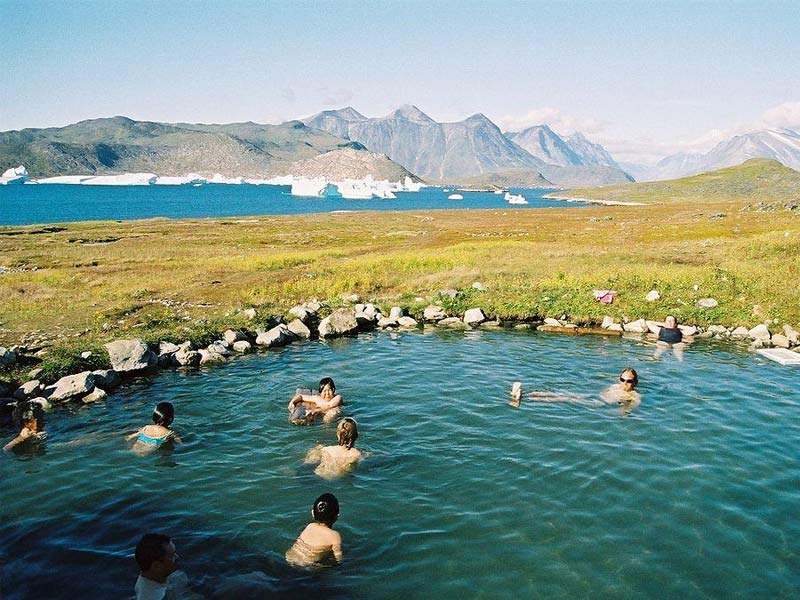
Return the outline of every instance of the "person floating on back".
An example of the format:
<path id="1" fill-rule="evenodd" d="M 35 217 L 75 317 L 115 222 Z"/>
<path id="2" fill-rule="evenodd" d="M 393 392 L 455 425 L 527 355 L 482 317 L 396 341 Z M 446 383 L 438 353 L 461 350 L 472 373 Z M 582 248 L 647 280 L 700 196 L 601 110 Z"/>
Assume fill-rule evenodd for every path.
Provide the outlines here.
<path id="1" fill-rule="evenodd" d="M 346 416 L 337 426 L 337 445 L 323 446 L 319 445 L 309 451 L 305 460 L 306 464 L 319 463 L 314 472 L 321 477 L 328 479 L 343 475 L 351 470 L 354 464 L 362 458 L 362 452 L 354 446 L 359 435 L 356 420 Z"/>
<path id="2" fill-rule="evenodd" d="M 288 407 L 291 422 L 297 424 L 308 424 L 318 415 L 322 414 L 324 423 L 332 422 L 341 412 L 340 406 L 344 403 L 341 395 L 335 393 L 336 387 L 332 378 L 326 376 L 320 380 L 318 394 L 309 394 L 297 393 L 290 401 Z"/>
<path id="3" fill-rule="evenodd" d="M 37 402 L 23 401 L 18 403 L 13 412 L 13 420 L 16 426 L 20 427 L 20 433 L 3 447 L 3 451 L 9 451 L 23 442 L 36 442 L 44 440 L 47 435 L 44 429 L 44 411 L 41 405 Z"/>
<path id="4" fill-rule="evenodd" d="M 167 578 L 178 569 L 176 563 L 178 556 L 175 546 L 169 537 L 162 534 L 149 533 L 144 535 L 138 543 L 135 550 L 135 558 L 140 570 L 135 586 L 136 600 L 164 600 L 167 590 Z"/>
<path id="5" fill-rule="evenodd" d="M 663 354 L 665 350 L 671 347 L 676 358 L 681 362 L 684 357 L 683 352 L 687 342 L 692 342 L 691 338 L 684 339 L 683 333 L 678 326 L 676 318 L 670 315 L 665 318 L 664 325 L 659 329 L 654 358 L 658 359 Z"/>
<path id="6" fill-rule="evenodd" d="M 145 426 L 126 438 L 129 441 L 135 439 L 132 449 L 139 453 L 148 453 L 160 447 L 166 443 L 181 443 L 179 436 L 169 428 L 174 419 L 174 408 L 171 402 L 161 402 L 155 408 L 152 415 L 153 424 Z"/>
<path id="7" fill-rule="evenodd" d="M 342 540 L 340 534 L 332 528 L 339 515 L 339 503 L 336 497 L 330 493 L 324 493 L 315 500 L 311 511 L 314 522 L 307 525 L 290 549 L 286 553 L 286 559 L 289 564 L 298 567 L 317 567 L 339 563 L 343 560 Z"/>

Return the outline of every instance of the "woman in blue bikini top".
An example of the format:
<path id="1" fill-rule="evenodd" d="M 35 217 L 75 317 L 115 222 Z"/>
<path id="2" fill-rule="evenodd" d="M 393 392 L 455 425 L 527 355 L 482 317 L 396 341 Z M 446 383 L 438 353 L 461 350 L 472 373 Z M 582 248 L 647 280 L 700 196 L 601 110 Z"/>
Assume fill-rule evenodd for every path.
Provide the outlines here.
<path id="1" fill-rule="evenodd" d="M 180 439 L 174 431 L 169 428 L 174 419 L 174 408 L 171 402 L 161 402 L 155 408 L 152 416 L 153 424 L 147 425 L 126 438 L 132 441 L 135 437 L 134 449 L 144 450 L 157 448 L 167 441 L 171 441 L 176 443 L 180 443 Z"/>

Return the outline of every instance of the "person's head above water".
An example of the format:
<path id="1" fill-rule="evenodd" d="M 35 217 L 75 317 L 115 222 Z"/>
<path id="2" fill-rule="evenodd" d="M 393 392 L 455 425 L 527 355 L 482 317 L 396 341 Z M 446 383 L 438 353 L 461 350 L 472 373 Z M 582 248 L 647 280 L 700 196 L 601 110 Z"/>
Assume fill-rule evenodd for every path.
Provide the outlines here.
<path id="1" fill-rule="evenodd" d="M 335 393 L 336 387 L 334 381 L 331 377 L 324 377 L 320 380 L 318 390 L 320 395 L 327 386 L 333 394 Z"/>
<path id="2" fill-rule="evenodd" d="M 172 573 L 177 570 L 176 561 L 178 557 L 174 544 L 168 536 L 161 534 L 149 533 L 142 536 L 135 549 L 135 559 L 140 570 L 147 578 L 163 582 Z"/>
<path id="3" fill-rule="evenodd" d="M 42 430 L 44 426 L 44 411 L 42 407 L 38 402 L 26 401 L 22 401 L 17 403 L 12 414 L 13 421 L 18 428 L 26 427 L 37 432 Z"/>
<path id="4" fill-rule="evenodd" d="M 340 509 L 338 499 L 332 493 L 324 493 L 316 499 L 312 508 L 312 515 L 315 521 L 322 523 L 328 526 L 332 526 L 338 518 Z"/>
<path id="5" fill-rule="evenodd" d="M 638 383 L 638 374 L 633 368 L 627 368 L 621 372 L 619 377 L 620 383 L 624 390 L 629 391 L 633 390 Z"/>
<path id="6" fill-rule="evenodd" d="M 357 423 L 354 419 L 347 417 L 341 421 L 337 427 L 337 436 L 338 444 L 348 449 L 353 447 L 358 437 Z"/>
<path id="7" fill-rule="evenodd" d="M 673 329 L 677 327 L 677 321 L 675 317 L 671 315 L 669 315 L 665 318 L 664 323 L 664 327 L 669 329 Z"/>
<path id="8" fill-rule="evenodd" d="M 167 427 L 174 421 L 174 408 L 171 402 L 160 402 L 153 411 L 152 418 L 154 424 Z"/>

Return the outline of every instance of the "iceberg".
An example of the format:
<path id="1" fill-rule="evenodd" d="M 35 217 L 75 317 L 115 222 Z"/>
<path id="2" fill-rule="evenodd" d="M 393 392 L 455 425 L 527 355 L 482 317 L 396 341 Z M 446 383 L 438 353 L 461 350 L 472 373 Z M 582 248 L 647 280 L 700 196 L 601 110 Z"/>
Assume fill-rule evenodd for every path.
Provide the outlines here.
<path id="1" fill-rule="evenodd" d="M 74 185 L 79 184 L 95 176 L 90 175 L 67 175 L 65 176 L 58 176 L 36 180 L 36 183 L 41 184 L 70 184 Z"/>
<path id="2" fill-rule="evenodd" d="M 215 173 L 213 177 L 207 180 L 208 183 L 217 184 L 221 184 L 238 185 L 244 183 L 244 178 L 240 176 L 231 178 L 226 177 L 219 173 Z"/>
<path id="3" fill-rule="evenodd" d="M 295 196 L 316 197 L 321 197 L 328 183 L 322 178 L 315 178 L 311 179 L 307 178 L 299 178 L 297 179 L 293 179 L 291 186 L 291 195 Z"/>
<path id="4" fill-rule="evenodd" d="M 190 173 L 185 176 L 158 176 L 153 184 L 158 185 L 199 185 L 206 183 L 206 179 L 201 176 L 194 173 Z"/>
<path id="5" fill-rule="evenodd" d="M 19 184 L 24 184 L 28 179 L 28 173 L 26 169 L 23 165 L 21 165 L 15 168 L 8 168 L 0 177 L 0 185 Z"/>
<path id="6" fill-rule="evenodd" d="M 81 182 L 82 185 L 111 185 L 115 186 L 138 185 L 150 185 L 156 182 L 157 176 L 151 173 L 125 173 L 127 174 L 116 175 L 98 176 L 89 178 Z"/>

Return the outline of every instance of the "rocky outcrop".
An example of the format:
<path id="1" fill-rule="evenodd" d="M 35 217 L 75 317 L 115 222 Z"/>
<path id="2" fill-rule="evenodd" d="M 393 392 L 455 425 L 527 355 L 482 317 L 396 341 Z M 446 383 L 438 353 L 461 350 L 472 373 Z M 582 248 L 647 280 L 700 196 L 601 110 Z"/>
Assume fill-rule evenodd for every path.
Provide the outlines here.
<path id="1" fill-rule="evenodd" d="M 158 362 L 158 358 L 156 354 L 150 350 L 142 340 L 136 339 L 132 340 L 119 340 L 106 344 L 105 347 L 109 354 L 112 367 L 116 372 L 125 373 L 139 371 L 155 366 Z"/>
<path id="2" fill-rule="evenodd" d="M 64 377 L 60 379 L 53 385 L 46 388 L 45 393 L 50 402 L 64 402 L 73 399 L 79 398 L 91 392 L 95 389 L 95 384 L 93 372 L 86 371 L 78 374 Z"/>

